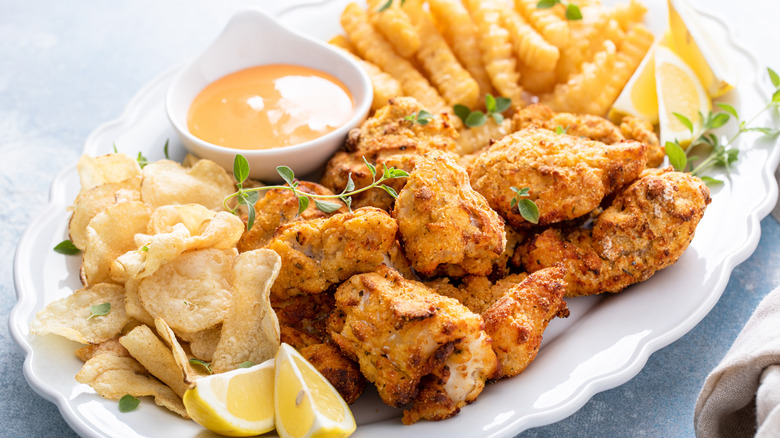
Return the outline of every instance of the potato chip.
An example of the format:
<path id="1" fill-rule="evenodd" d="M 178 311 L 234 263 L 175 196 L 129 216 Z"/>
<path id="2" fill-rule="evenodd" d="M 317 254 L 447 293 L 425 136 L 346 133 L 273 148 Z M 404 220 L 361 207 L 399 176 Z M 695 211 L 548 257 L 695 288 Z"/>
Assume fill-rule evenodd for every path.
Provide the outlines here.
<path id="1" fill-rule="evenodd" d="M 144 307 L 151 316 L 163 318 L 175 331 L 195 332 L 211 328 L 222 322 L 230 307 L 232 297 L 230 281 L 232 274 L 232 264 L 237 250 L 205 249 L 185 252 L 174 260 L 164 265 L 152 275 L 143 279 L 138 285 L 138 295 Z"/>
<path id="2" fill-rule="evenodd" d="M 85 362 L 94 357 L 101 354 L 110 354 L 121 357 L 129 357 L 130 355 L 128 351 L 119 343 L 119 339 L 115 337 L 107 341 L 97 344 L 89 344 L 76 350 L 75 354 L 80 361 Z"/>
<path id="3" fill-rule="evenodd" d="M 81 185 L 81 193 L 99 185 L 109 183 L 117 183 L 135 177 L 143 175 L 141 169 L 137 161 L 129 156 L 121 153 L 116 153 L 93 157 L 86 155 L 82 155 L 77 165 L 77 170 L 79 174 Z"/>
<path id="4" fill-rule="evenodd" d="M 35 334 L 56 334 L 84 344 L 97 344 L 108 341 L 118 335 L 129 319 L 126 314 L 124 306 L 124 287 L 116 285 L 103 283 L 93 285 L 76 291 L 67 297 L 49 303 L 44 309 L 37 313 L 30 325 L 30 333 Z M 109 303 L 108 313 L 101 316 L 92 316 L 91 306 L 103 305 Z"/>
<path id="5" fill-rule="evenodd" d="M 94 389 L 98 394 L 105 398 L 116 400 L 128 394 L 136 397 L 147 396 L 153 396 L 156 404 L 167 408 L 185 418 L 189 419 L 181 399 L 168 387 L 150 375 L 141 364 L 131 357 L 118 357 L 111 354 L 101 354 L 87 361 L 76 376 L 77 381 L 88 385 Z"/>
<path id="6" fill-rule="evenodd" d="M 194 383 L 196 379 L 207 374 L 197 373 L 190 363 L 188 355 L 179 342 L 175 334 L 168 324 L 161 318 L 155 318 L 155 325 L 157 332 L 164 342 L 170 347 L 173 357 L 183 376 L 185 383 L 191 387 Z"/>
<path id="7" fill-rule="evenodd" d="M 80 193 L 74 202 L 72 215 L 69 224 L 69 232 L 70 238 L 74 245 L 83 251 L 86 247 L 87 240 L 86 235 L 86 227 L 91 219 L 106 208 L 117 203 L 118 194 L 125 200 L 131 200 L 140 201 L 140 194 L 141 176 L 135 176 L 120 182 L 102 184 Z"/>
<path id="8" fill-rule="evenodd" d="M 139 280 L 129 279 L 125 283 L 125 295 L 124 300 L 126 312 L 129 318 L 132 318 L 142 323 L 150 326 L 154 326 L 154 319 L 145 309 L 142 304 L 138 295 L 138 286 Z"/>
<path id="9" fill-rule="evenodd" d="M 220 338 L 222 325 L 218 325 L 217 327 L 194 333 L 180 332 L 178 334 L 180 338 L 189 343 L 189 345 L 192 355 L 199 359 L 207 362 L 211 362 Z"/>
<path id="10" fill-rule="evenodd" d="M 146 204 L 136 201 L 117 203 L 107 208 L 92 219 L 87 227 L 87 244 L 83 256 L 84 274 L 88 284 L 93 284 L 111 281 L 121 282 L 122 280 L 118 274 L 111 276 L 111 266 L 117 257 L 129 251 L 136 249 L 134 238 L 135 234 L 144 232 L 152 212 Z"/>
<path id="11" fill-rule="evenodd" d="M 171 388 L 179 397 L 183 397 L 184 393 L 190 386 L 185 382 L 183 374 L 176 361 L 171 351 L 147 325 L 140 325 L 118 340 L 125 347 L 131 356 L 137 360 L 150 373 Z"/>
<path id="12" fill-rule="evenodd" d="M 161 160 L 150 164 L 144 167 L 141 191 L 142 200 L 156 208 L 163 205 L 198 203 L 212 210 L 223 210 L 223 199 L 235 191 L 234 181 L 222 167 L 210 160 L 203 159 L 198 161 L 190 168 L 185 168 L 176 162 L 168 160 Z"/>
<path id="13" fill-rule="evenodd" d="M 212 369 L 218 373 L 236 369 L 242 362 L 249 361 L 258 364 L 274 357 L 280 343 L 280 331 L 277 317 L 271 306 L 270 299 L 270 289 L 278 274 L 281 267 L 281 257 L 273 251 L 265 249 L 244 252 L 236 257 L 233 266 L 233 301 L 231 309 L 224 321 L 219 343 L 213 356 Z"/>

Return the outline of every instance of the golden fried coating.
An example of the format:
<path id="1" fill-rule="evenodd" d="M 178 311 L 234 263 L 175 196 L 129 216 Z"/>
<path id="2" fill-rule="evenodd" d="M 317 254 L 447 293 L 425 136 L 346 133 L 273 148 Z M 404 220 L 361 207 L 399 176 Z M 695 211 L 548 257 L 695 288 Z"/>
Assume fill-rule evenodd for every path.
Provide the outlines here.
<path id="1" fill-rule="evenodd" d="M 530 188 L 530 199 L 535 202 L 539 210 L 539 225 L 547 225 L 579 217 L 586 214 L 598 206 L 604 197 L 636 179 L 644 168 L 647 156 L 647 145 L 633 141 L 624 141 L 611 145 L 566 134 L 560 134 L 544 129 L 533 127 L 524 129 L 509 135 L 495 143 L 485 152 L 476 157 L 469 169 L 472 187 L 484 196 L 492 207 L 514 227 L 523 228 L 530 225 L 511 204 L 515 194 L 510 187 Z"/>
<path id="2" fill-rule="evenodd" d="M 542 339 L 542 334 L 551 320 L 556 317 L 568 317 L 569 313 L 568 308 L 563 298 L 566 288 L 561 268 L 549 268 L 531 274 L 521 282 L 512 286 L 482 314 L 485 322 L 485 330 L 493 340 L 492 346 L 499 360 L 501 378 L 511 377 L 523 371 L 537 355 Z"/>
<path id="3" fill-rule="evenodd" d="M 333 213 L 325 213 L 320 210 L 312 203 L 298 216 L 298 199 L 292 191 L 284 189 L 272 189 L 265 192 L 264 196 L 255 203 L 256 216 L 252 229 L 244 232 L 237 245 L 239 252 L 243 252 L 261 248 L 268 244 L 273 237 L 277 228 L 285 223 L 329 217 L 333 214 L 346 212 L 348 208 L 344 206 Z M 305 193 L 323 195 L 333 195 L 331 191 L 318 184 L 300 180 L 296 190 Z M 247 215 L 242 215 L 242 220 L 247 223 Z"/>
<path id="4" fill-rule="evenodd" d="M 467 276 L 462 278 L 460 284 L 453 284 L 449 278 L 444 277 L 436 279 L 425 284 L 432 288 L 441 295 L 447 296 L 456 299 L 474 313 L 480 314 L 486 310 L 496 301 L 500 298 L 513 286 L 519 283 L 529 275 L 525 273 L 519 274 L 512 274 L 505 277 L 493 284 L 488 277 L 482 276 Z"/>
<path id="5" fill-rule="evenodd" d="M 358 129 L 354 129 L 349 133 L 346 144 L 346 151 L 337 152 L 327 164 L 321 183 L 334 192 L 341 192 L 347 185 L 350 174 L 357 188 L 372 184 L 373 178 L 363 159 L 364 158 L 381 172 L 384 166 L 397 168 L 410 172 L 414 169 L 418 156 L 433 150 L 452 152 L 456 150 L 455 139 L 459 136 L 446 113 L 437 115 L 424 125 L 405 119 L 409 116 L 417 115 L 424 108 L 418 101 L 409 97 L 392 98 L 388 105 L 379 110 Z M 352 208 L 371 206 L 388 210 L 392 208 L 393 198 L 382 190 L 377 189 L 363 192 L 352 197 Z M 405 178 L 388 180 L 386 184 L 399 192 L 405 183 Z"/>
<path id="6" fill-rule="evenodd" d="M 328 317 L 335 307 L 335 300 L 332 293 L 327 292 L 317 294 L 293 296 L 285 299 L 280 299 L 271 294 L 271 305 L 277 316 L 280 326 L 289 326 L 309 336 L 313 336 L 317 343 L 331 341 L 326 326 Z M 298 349 L 298 343 L 290 341 L 284 341 Z M 308 345 L 313 342 L 308 342 L 304 345 Z"/>
<path id="7" fill-rule="evenodd" d="M 357 360 L 364 376 L 375 385 L 383 401 L 390 406 L 400 407 L 413 402 L 413 406 L 405 415 L 404 422 L 408 424 L 419 419 L 441 419 L 456 414 L 459 408 L 476 398 L 483 388 L 486 380 L 493 377 L 498 364 L 487 337 L 484 332 L 482 319 L 452 298 L 441 296 L 421 283 L 405 279 L 393 270 L 382 265 L 376 272 L 354 276 L 340 286 L 336 293 L 337 312 L 332 315 L 329 324 L 331 336 L 344 352 Z M 418 400 L 423 377 L 431 375 L 423 393 L 428 395 Z"/>
<path id="8" fill-rule="evenodd" d="M 506 242 L 503 220 L 488 204 L 484 197 L 471 188 L 467 173 L 450 155 L 436 151 L 422 156 L 398 196 L 393 212 L 398 224 L 401 241 L 407 257 L 416 271 L 426 276 L 442 273 L 450 276 L 477 275 L 488 275 L 493 269 L 493 265 L 504 251 Z"/>
<path id="9" fill-rule="evenodd" d="M 618 292 L 630 285 L 647 279 L 657 271 L 674 263 L 682 254 L 693 238 L 695 229 L 711 199 L 708 188 L 699 178 L 667 168 L 663 170 L 647 170 L 642 177 L 616 196 L 612 204 L 598 216 L 591 230 L 583 229 L 562 230 L 551 228 L 531 238 L 515 255 L 530 273 L 551 266 L 562 266 L 566 269 L 567 296 L 591 295 L 606 292 Z"/>
<path id="10" fill-rule="evenodd" d="M 661 145 L 658 137 L 655 132 L 652 124 L 646 120 L 632 116 L 624 117 L 620 125 L 620 129 L 625 138 L 638 141 L 647 144 L 649 148 L 648 153 L 647 168 L 653 168 L 657 167 L 662 164 L 665 154 L 665 150 Z"/>
<path id="11" fill-rule="evenodd" d="M 282 267 L 278 276 L 272 287 L 271 294 L 277 298 L 282 299 L 297 295 L 319 293 L 355 274 L 372 271 L 383 262 L 385 256 L 396 242 L 397 224 L 386 212 L 375 208 L 365 207 L 351 212 L 338 214 L 328 218 L 288 223 L 280 227 L 271 241 L 266 247 L 277 252 L 282 260 Z"/>
<path id="12" fill-rule="evenodd" d="M 559 127 L 567 134 L 578 137 L 584 137 L 607 144 L 616 143 L 625 139 L 619 128 L 606 119 L 598 116 L 583 114 L 575 114 L 562 112 L 556 113 L 543 104 L 533 104 L 518 111 L 512 116 L 513 131 L 518 131 L 528 127 L 535 126 L 556 132 Z"/>

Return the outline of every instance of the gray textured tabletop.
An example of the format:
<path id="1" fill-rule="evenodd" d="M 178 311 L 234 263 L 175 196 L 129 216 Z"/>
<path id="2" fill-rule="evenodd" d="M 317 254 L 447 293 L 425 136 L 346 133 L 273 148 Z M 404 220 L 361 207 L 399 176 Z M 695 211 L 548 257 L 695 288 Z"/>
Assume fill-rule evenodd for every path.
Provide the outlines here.
<path id="1" fill-rule="evenodd" d="M 50 182 L 59 171 L 76 162 L 88 134 L 103 122 L 116 118 L 137 90 L 165 69 L 193 55 L 215 37 L 237 5 L 232 2 L 121 0 L 111 2 L 42 0 L 31 2 L 0 0 L 0 157 L 0 224 L 0 318 L 5 322 L 15 302 L 12 261 L 17 242 L 31 219 L 41 212 L 47 201 Z M 780 282 L 780 224 L 770 215 L 761 222 L 762 236 L 755 253 L 735 269 L 719 302 L 705 318 L 685 336 L 652 355 L 640 374 L 621 386 L 595 395 L 583 408 L 563 421 L 523 432 L 520 437 L 565 436 L 693 436 L 693 406 L 705 376 L 721 359 L 760 300 Z M 56 407 L 33 392 L 22 374 L 23 351 L 15 345 L 4 322 L 0 327 L 0 437 L 66 437 L 75 435 L 61 417 Z M 734 25 L 738 41 L 754 51 L 763 64 L 780 70 L 780 52 L 775 48 L 780 36 L 775 20 L 780 14 L 780 1 L 752 0 L 737 3 L 729 0 L 690 0 L 693 4 L 719 13 Z"/>

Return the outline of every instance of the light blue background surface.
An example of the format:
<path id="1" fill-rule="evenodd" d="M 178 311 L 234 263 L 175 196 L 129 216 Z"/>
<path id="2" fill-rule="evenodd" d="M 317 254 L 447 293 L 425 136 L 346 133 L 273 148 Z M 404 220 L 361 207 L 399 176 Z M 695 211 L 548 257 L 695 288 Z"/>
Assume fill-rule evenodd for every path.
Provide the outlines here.
<path id="1" fill-rule="evenodd" d="M 103 122 L 117 118 L 136 91 L 165 69 L 193 55 L 215 37 L 229 16 L 218 3 L 199 0 L 184 1 L 120 0 L 105 2 L 94 0 L 44 0 L 32 2 L 0 0 L 0 225 L 0 320 L 0 433 L 2 437 L 75 437 L 55 406 L 32 392 L 22 374 L 23 354 L 10 337 L 6 321 L 15 300 L 12 261 L 16 243 L 29 222 L 47 202 L 49 186 L 55 174 L 77 161 L 86 136 Z M 725 292 L 710 314 L 686 336 L 651 356 L 642 372 L 623 386 L 595 395 L 580 411 L 558 423 L 526 431 L 521 437 L 641 436 L 656 437 L 693 437 L 693 406 L 706 374 L 719 362 L 760 300 L 780 282 L 780 225 L 772 216 L 762 220 L 762 237 L 755 254 L 735 270 Z M 730 0 L 690 0 L 694 4 L 720 13 L 734 25 L 738 39 L 758 54 L 760 59 L 780 72 L 780 54 L 776 47 L 780 34 L 773 22 L 780 14 L 780 1 L 742 1 L 738 10 Z"/>

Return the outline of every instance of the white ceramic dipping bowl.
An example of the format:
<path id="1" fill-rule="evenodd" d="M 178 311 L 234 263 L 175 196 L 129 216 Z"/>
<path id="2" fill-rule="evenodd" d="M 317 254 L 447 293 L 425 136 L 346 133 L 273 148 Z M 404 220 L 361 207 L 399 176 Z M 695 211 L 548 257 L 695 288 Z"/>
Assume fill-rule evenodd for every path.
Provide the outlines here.
<path id="1" fill-rule="evenodd" d="M 367 116 L 373 97 L 372 86 L 366 73 L 349 57 L 327 44 L 286 28 L 274 18 L 259 10 L 245 10 L 234 15 L 220 36 L 175 78 L 166 96 L 166 108 L 169 119 L 186 149 L 198 157 L 209 159 L 232 171 L 235 155 L 241 153 L 250 164 L 250 177 L 264 181 L 277 182 L 282 181 L 276 171 L 276 166 L 287 165 L 298 175 L 306 175 L 320 168 L 343 143 L 349 130 L 358 126 Z M 355 113 L 344 125 L 329 133 L 313 140 L 295 145 L 261 150 L 249 150 L 230 148 L 210 143 L 192 135 L 189 131 L 187 121 L 188 111 L 194 99 L 207 85 L 228 74 L 251 67 L 269 64 L 290 64 L 303 66 L 326 72 L 340 80 L 349 90 L 355 102 Z"/>

